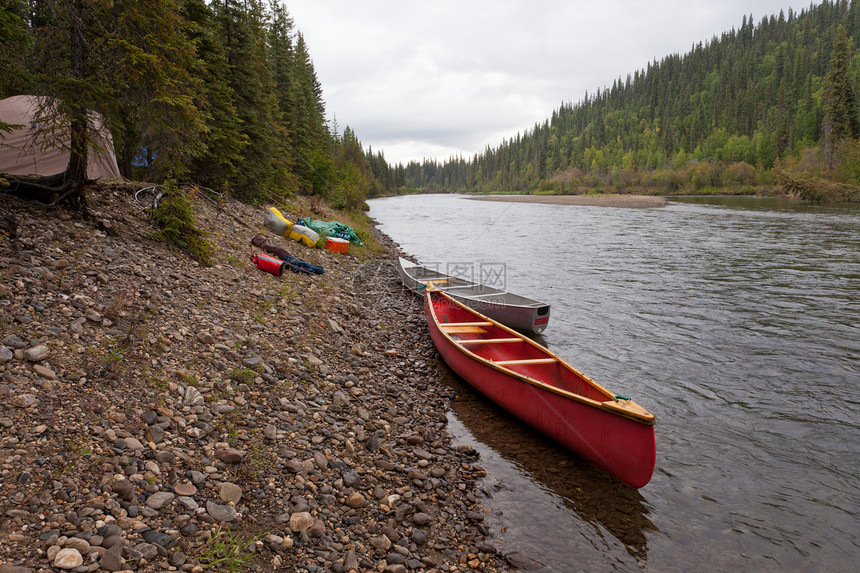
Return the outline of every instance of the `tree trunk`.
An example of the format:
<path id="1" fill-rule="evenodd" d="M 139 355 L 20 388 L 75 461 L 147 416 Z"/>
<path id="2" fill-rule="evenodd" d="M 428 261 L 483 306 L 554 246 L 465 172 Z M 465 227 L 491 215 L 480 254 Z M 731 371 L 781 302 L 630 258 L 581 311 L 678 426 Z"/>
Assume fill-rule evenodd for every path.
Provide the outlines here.
<path id="1" fill-rule="evenodd" d="M 27 177 L 9 176 L 9 191 L 21 198 L 52 206 L 65 202 L 80 210 L 87 216 L 86 196 L 89 138 L 89 123 L 87 105 L 82 99 L 66 102 L 70 134 L 70 149 L 69 162 L 65 172 L 43 177 Z M 73 80 L 82 86 L 85 80 L 88 56 L 84 34 L 83 13 L 84 0 L 68 0 L 70 61 Z"/>
<path id="2" fill-rule="evenodd" d="M 70 158 L 66 173 L 65 181 L 73 192 L 69 199 L 72 204 L 84 210 L 86 209 L 85 185 L 87 173 L 88 145 L 89 141 L 87 110 L 79 101 L 71 104 L 70 131 Z M 83 0 L 69 0 L 70 50 L 70 60 L 73 77 L 78 83 L 85 79 L 87 60 L 86 42 L 84 37 L 83 12 Z"/>

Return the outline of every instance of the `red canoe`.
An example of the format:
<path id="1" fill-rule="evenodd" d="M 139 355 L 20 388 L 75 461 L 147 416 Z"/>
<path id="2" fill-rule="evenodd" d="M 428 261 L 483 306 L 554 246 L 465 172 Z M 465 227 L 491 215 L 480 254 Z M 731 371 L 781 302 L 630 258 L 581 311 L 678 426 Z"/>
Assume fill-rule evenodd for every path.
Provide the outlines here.
<path id="1" fill-rule="evenodd" d="M 591 461 L 634 488 L 644 487 L 652 477 L 656 459 L 654 415 L 630 400 L 614 394 L 575 369 L 553 353 L 526 337 L 465 306 L 442 292 L 428 290 L 425 297 L 425 312 L 434 345 L 451 368 L 480 392 L 506 410 L 582 457 Z"/>

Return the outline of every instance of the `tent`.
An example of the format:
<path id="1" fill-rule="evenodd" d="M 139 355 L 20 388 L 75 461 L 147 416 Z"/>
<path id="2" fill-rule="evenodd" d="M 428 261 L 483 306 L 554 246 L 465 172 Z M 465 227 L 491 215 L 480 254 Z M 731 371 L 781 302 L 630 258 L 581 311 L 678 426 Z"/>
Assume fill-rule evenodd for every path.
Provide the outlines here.
<path id="1" fill-rule="evenodd" d="M 0 173 L 7 173 L 11 175 L 28 175 L 45 176 L 64 172 L 68 166 L 70 138 L 67 133 L 63 141 L 49 141 L 55 134 L 37 134 L 34 129 L 40 104 L 45 99 L 38 96 L 20 95 L 0 100 L 0 122 L 21 126 L 9 132 L 0 131 Z M 95 116 L 99 149 L 89 148 L 87 178 L 92 179 L 103 178 L 107 179 L 121 178 L 116 158 L 111 133 L 103 126 L 100 116 Z"/>

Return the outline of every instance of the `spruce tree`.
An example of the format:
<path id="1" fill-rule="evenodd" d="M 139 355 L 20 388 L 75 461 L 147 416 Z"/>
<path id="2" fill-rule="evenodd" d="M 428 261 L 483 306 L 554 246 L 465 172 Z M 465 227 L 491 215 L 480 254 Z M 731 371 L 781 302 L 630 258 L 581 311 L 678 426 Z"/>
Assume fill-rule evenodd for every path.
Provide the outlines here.
<path id="1" fill-rule="evenodd" d="M 192 179 L 206 186 L 219 188 L 230 185 L 238 178 L 243 152 L 248 145 L 248 138 L 242 131 L 242 124 L 238 117 L 236 104 L 237 96 L 229 81 L 229 69 L 226 50 L 217 25 L 214 11 L 202 0 L 184 0 L 183 13 L 187 23 L 187 36 L 194 45 L 201 60 L 195 72 L 202 79 L 204 98 L 201 104 L 210 117 L 207 123 L 208 128 L 202 140 L 206 148 L 204 154 L 192 160 L 189 174 Z"/>
<path id="2" fill-rule="evenodd" d="M 228 82 L 236 96 L 237 116 L 241 123 L 241 132 L 248 142 L 241 155 L 241 164 L 233 188 L 238 197 L 251 201 L 262 201 L 270 191 L 278 195 L 290 191 L 285 145 L 286 133 L 274 90 L 267 56 L 268 52 L 266 32 L 267 17 L 260 0 L 249 0 L 241 2 L 234 0 L 224 0 L 216 5 L 221 37 L 225 45 L 228 67 Z"/>
<path id="3" fill-rule="evenodd" d="M 41 128 L 50 133 L 71 134 L 70 159 L 65 172 L 50 180 L 63 182 L 59 188 L 45 190 L 34 186 L 30 188 L 35 196 L 42 197 L 61 190 L 72 203 L 84 206 L 88 148 L 97 146 L 96 127 L 91 111 L 99 113 L 111 129 L 118 144 L 131 150 L 140 144 L 151 146 L 166 171 L 181 172 L 185 159 L 201 151 L 197 136 L 205 129 L 204 116 L 196 106 L 195 83 L 188 70 L 194 59 L 194 50 L 182 34 L 183 23 L 177 12 L 177 0 L 90 2 L 82 0 L 33 0 L 30 4 L 28 33 L 32 40 L 26 52 L 20 55 L 32 79 L 27 83 L 33 92 L 47 96 L 42 111 Z"/>
<path id="4" fill-rule="evenodd" d="M 120 148 L 120 161 L 127 166 L 131 160 L 130 155 L 145 152 L 150 159 L 144 174 L 149 180 L 160 181 L 169 177 L 181 177 L 187 174 L 192 160 L 206 152 L 205 139 L 209 129 L 206 123 L 212 118 L 206 110 L 206 98 L 203 79 L 199 72 L 201 63 L 190 35 L 189 24 L 182 14 L 182 0 L 115 0 L 104 17 L 110 19 L 108 30 L 112 38 L 111 47 L 98 58 L 111 58 L 115 63 L 111 70 L 111 85 L 113 100 L 108 107 L 121 119 L 113 122 L 114 133 Z"/>
<path id="5" fill-rule="evenodd" d="M 31 37 L 28 33 L 27 13 L 28 9 L 27 3 L 23 0 L 5 0 L 0 6 L 0 37 L 2 48 L 0 52 L 0 68 L 3 72 L 0 76 L 0 99 L 21 93 L 27 93 L 27 84 L 30 76 L 22 56 L 31 42 Z M 0 123 L 0 132 L 5 125 Z"/>
<path id="6" fill-rule="evenodd" d="M 845 139 L 857 139 L 860 135 L 860 125 L 858 121 L 856 96 L 854 90 L 854 78 L 850 67 L 851 49 L 851 40 L 848 38 L 844 27 L 840 24 L 835 35 L 829 71 L 827 75 L 827 84 L 825 114 L 825 153 L 831 154 L 834 146 Z"/>
<path id="7" fill-rule="evenodd" d="M 326 182 L 330 177 L 331 162 L 328 158 L 330 137 L 325 120 L 325 108 L 322 96 L 322 88 L 318 79 L 303 36 L 300 32 L 297 36 L 292 54 L 292 70 L 289 97 L 289 113 L 288 124 L 290 128 L 293 153 L 296 161 L 295 171 L 301 182 L 303 192 L 310 194 L 325 194 Z"/>

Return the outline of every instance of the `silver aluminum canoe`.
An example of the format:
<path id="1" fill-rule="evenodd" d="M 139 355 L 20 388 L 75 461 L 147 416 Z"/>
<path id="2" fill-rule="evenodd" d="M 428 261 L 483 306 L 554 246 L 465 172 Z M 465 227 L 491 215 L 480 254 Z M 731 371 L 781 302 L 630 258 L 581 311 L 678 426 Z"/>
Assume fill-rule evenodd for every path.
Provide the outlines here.
<path id="1" fill-rule="evenodd" d="M 519 295 L 449 275 L 411 262 L 401 257 L 399 261 L 399 272 L 402 283 L 411 290 L 423 295 L 423 291 L 428 285 L 445 292 L 452 297 L 473 309 L 509 327 L 523 332 L 539 334 L 547 327 L 550 314 L 550 305 Z"/>

